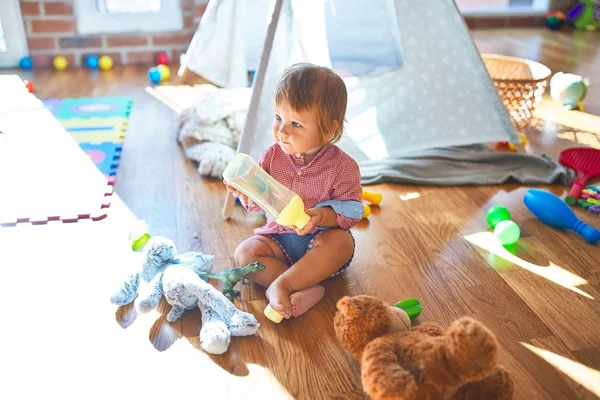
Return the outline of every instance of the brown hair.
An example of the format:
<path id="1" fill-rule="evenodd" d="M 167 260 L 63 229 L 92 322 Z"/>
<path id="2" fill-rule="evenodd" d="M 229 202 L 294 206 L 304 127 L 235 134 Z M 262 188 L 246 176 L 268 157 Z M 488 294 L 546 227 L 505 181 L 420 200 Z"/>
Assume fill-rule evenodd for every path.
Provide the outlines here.
<path id="1" fill-rule="evenodd" d="M 298 112 L 313 111 L 317 113 L 318 128 L 321 135 L 321 142 L 325 145 L 333 144 L 341 139 L 347 103 L 347 93 L 345 84 L 341 78 L 329 68 L 305 63 L 300 63 L 293 65 L 284 71 L 277 84 L 275 100 L 277 104 L 285 103 Z M 333 130 L 335 120 L 338 124 L 337 129 Z"/>

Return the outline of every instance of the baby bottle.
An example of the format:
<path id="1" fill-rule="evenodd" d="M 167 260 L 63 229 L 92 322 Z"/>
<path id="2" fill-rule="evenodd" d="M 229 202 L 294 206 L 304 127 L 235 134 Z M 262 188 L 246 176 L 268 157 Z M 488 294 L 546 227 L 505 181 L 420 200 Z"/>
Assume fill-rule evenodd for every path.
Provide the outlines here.
<path id="1" fill-rule="evenodd" d="M 296 194 L 281 184 L 260 167 L 251 157 L 243 153 L 238 153 L 225 169 L 223 173 L 223 177 L 229 184 L 252 200 L 262 208 L 267 214 L 272 219 L 282 226 L 295 226 L 300 230 L 306 225 L 310 218 L 304 211 L 304 204 L 301 198 Z"/>

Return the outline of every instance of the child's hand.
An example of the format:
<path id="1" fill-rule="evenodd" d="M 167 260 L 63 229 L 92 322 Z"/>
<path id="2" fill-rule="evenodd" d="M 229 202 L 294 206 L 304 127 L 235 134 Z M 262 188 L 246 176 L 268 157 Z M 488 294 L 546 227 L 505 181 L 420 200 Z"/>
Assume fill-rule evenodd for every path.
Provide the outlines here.
<path id="1" fill-rule="evenodd" d="M 243 206 L 245 207 L 250 206 L 251 202 L 248 197 L 229 184 L 227 181 L 223 180 L 224 183 L 228 192 L 231 193 L 234 197 L 238 197 Z"/>
<path id="2" fill-rule="evenodd" d="M 327 218 L 327 213 L 329 209 L 325 208 L 316 208 L 312 209 L 308 209 L 304 211 L 310 216 L 310 219 L 306 225 L 301 229 L 296 228 L 296 232 L 300 235 L 304 235 L 308 233 L 316 226 L 323 225 L 327 225 L 323 222 L 325 222 Z"/>

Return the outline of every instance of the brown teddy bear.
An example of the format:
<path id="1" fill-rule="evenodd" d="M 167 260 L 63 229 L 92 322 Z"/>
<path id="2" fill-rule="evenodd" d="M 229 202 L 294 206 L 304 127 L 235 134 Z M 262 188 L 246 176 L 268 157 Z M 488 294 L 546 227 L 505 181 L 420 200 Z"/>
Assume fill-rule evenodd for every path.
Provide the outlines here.
<path id="1" fill-rule="evenodd" d="M 373 297 L 362 296 L 346 297 L 339 300 L 334 321 L 336 336 L 346 351 L 361 364 L 361 379 L 365 392 L 374 400 L 387 399 L 511 399 L 513 394 L 513 382 L 508 372 L 497 364 L 498 344 L 495 335 L 479 322 L 467 317 L 455 320 L 445 332 L 439 324 L 425 322 L 411 329 L 409 316 L 402 309 L 391 306 Z"/>

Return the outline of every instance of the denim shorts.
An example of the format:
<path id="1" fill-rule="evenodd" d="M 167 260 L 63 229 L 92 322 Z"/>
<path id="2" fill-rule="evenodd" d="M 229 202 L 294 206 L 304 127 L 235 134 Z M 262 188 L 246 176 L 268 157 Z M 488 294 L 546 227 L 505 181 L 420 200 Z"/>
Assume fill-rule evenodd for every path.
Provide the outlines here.
<path id="1" fill-rule="evenodd" d="M 289 266 L 293 265 L 304 256 L 307 252 L 311 250 L 314 240 L 322 231 L 318 231 L 312 234 L 300 235 L 293 233 L 272 234 L 266 235 L 266 236 L 274 240 L 280 247 L 286 259 Z M 332 276 L 336 276 L 348 268 L 354 256 L 355 242 L 354 238 L 350 230 L 346 230 L 352 239 L 353 249 L 350 259 L 337 271 Z"/>

